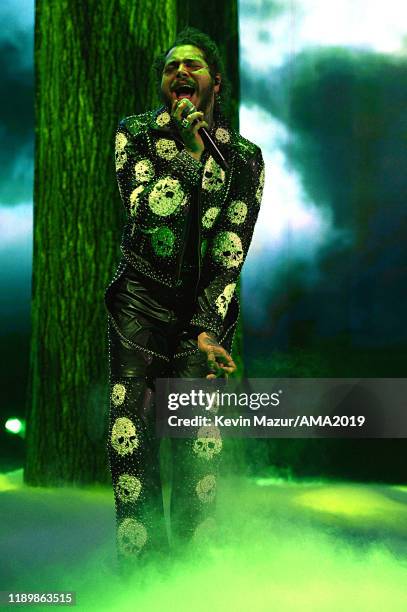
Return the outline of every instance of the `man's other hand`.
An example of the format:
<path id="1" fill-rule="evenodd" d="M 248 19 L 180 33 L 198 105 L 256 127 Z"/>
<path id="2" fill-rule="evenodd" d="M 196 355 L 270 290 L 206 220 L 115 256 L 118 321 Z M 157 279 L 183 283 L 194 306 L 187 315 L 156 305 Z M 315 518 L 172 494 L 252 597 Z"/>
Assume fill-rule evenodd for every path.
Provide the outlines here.
<path id="1" fill-rule="evenodd" d="M 214 379 L 220 377 L 228 378 L 228 375 L 236 371 L 237 367 L 229 353 L 218 343 L 213 334 L 209 332 L 201 332 L 198 337 L 198 346 L 199 350 L 207 355 L 208 368 L 210 373 L 205 377 L 208 379 Z"/>

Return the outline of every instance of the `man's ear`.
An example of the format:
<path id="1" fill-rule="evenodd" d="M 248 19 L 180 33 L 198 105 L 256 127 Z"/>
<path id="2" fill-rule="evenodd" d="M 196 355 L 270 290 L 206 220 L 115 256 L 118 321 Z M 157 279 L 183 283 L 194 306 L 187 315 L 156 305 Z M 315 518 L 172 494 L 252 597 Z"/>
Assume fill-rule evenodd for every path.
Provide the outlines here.
<path id="1" fill-rule="evenodd" d="M 220 73 L 216 73 L 218 74 L 215 74 L 214 81 L 215 85 L 214 86 L 215 93 L 218 93 L 219 91 L 220 86 L 221 82 L 221 77 Z"/>

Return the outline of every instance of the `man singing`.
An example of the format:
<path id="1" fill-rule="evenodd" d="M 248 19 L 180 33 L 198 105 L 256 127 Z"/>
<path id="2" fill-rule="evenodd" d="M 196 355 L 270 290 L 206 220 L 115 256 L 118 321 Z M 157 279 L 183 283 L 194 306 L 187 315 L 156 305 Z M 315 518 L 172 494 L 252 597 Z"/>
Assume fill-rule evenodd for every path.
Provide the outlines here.
<path id="1" fill-rule="evenodd" d="M 264 166 L 260 149 L 230 128 L 221 111 L 220 96 L 225 90 L 226 80 L 216 45 L 208 36 L 189 27 L 179 34 L 171 48 L 156 61 L 164 105 L 158 109 L 120 120 L 116 136 L 116 165 L 118 186 L 128 216 L 121 245 L 123 258 L 105 297 L 109 315 L 111 401 L 108 449 L 116 504 L 118 556 L 121 562 L 131 561 L 145 552 L 164 550 L 167 540 L 164 518 L 159 463 L 159 441 L 155 435 L 154 380 L 159 377 L 194 378 L 227 376 L 237 369 L 230 354 L 238 313 L 238 301 L 234 291 L 249 247 L 260 205 L 264 180 Z M 198 538 L 211 530 L 216 489 L 216 468 L 222 444 L 218 430 L 201 428 L 196 439 L 172 439 L 173 468 L 171 514 L 173 540 L 183 542 Z M 206 145 L 199 131 L 205 127 L 226 161 L 225 170 L 210 145 Z"/>

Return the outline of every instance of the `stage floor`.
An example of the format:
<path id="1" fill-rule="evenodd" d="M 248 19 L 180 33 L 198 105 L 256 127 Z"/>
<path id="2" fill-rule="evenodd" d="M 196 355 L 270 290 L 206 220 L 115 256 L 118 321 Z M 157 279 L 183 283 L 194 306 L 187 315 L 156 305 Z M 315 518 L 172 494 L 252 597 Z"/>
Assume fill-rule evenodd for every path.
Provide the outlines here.
<path id="1" fill-rule="evenodd" d="M 115 556 L 113 495 L 109 488 L 63 489 L 30 488 L 22 484 L 22 470 L 0 475 L 1 591 L 76 591 L 78 610 L 159 611 L 169 609 L 177 612 L 260 611 L 381 611 L 385 609 L 395 612 L 407 610 L 407 487 L 330 481 L 290 481 L 274 478 L 224 478 L 219 487 L 218 520 L 223 538 L 212 545 L 208 544 L 166 564 L 149 564 L 126 585 L 118 575 Z"/>

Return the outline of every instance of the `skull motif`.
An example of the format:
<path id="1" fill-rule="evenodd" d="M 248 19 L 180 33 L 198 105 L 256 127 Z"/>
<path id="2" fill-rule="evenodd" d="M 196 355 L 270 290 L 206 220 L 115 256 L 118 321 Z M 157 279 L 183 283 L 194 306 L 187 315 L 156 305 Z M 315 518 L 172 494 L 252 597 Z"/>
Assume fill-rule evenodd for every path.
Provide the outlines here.
<path id="1" fill-rule="evenodd" d="M 214 159 L 210 156 L 205 164 L 202 182 L 202 188 L 209 192 L 216 191 L 220 190 L 223 186 L 225 181 L 225 173 L 223 169 L 216 163 Z"/>
<path id="2" fill-rule="evenodd" d="M 166 125 L 170 122 L 170 116 L 168 112 L 166 111 L 164 111 L 157 116 L 156 120 L 156 124 L 160 127 L 162 127 Z"/>
<path id="3" fill-rule="evenodd" d="M 140 202 L 140 196 L 144 189 L 144 188 L 143 184 L 134 189 L 130 195 L 130 214 L 135 217 L 137 210 L 138 206 Z"/>
<path id="4" fill-rule="evenodd" d="M 241 241 L 238 235 L 232 232 L 221 232 L 216 235 L 212 249 L 214 260 L 227 268 L 232 268 L 239 267 L 243 261 L 243 249 Z"/>
<path id="5" fill-rule="evenodd" d="M 127 160 L 127 154 L 125 150 L 128 141 L 126 137 L 121 131 L 116 134 L 115 145 L 115 161 L 116 171 L 122 169 L 124 165 Z"/>
<path id="6" fill-rule="evenodd" d="M 139 479 L 129 474 L 122 474 L 119 478 L 115 488 L 118 498 L 123 502 L 132 502 L 136 501 L 139 496 L 141 489 L 141 483 Z"/>
<path id="7" fill-rule="evenodd" d="M 158 180 L 151 192 L 148 199 L 150 208 L 156 215 L 163 216 L 168 216 L 178 209 L 185 201 L 185 195 L 180 185 L 179 181 L 168 176 Z"/>
<path id="8" fill-rule="evenodd" d="M 220 211 L 220 209 L 215 207 L 210 207 L 205 213 L 202 218 L 202 224 L 204 228 L 210 229 L 213 225 Z"/>
<path id="9" fill-rule="evenodd" d="M 126 557 L 130 557 L 138 554 L 145 544 L 147 540 L 147 532 L 145 527 L 139 522 L 131 518 L 125 518 L 120 524 L 117 531 L 118 550 Z"/>
<path id="10" fill-rule="evenodd" d="M 153 178 L 155 173 L 153 165 L 150 160 L 146 158 L 141 160 L 135 164 L 134 168 L 136 181 L 140 183 L 148 182 Z"/>
<path id="11" fill-rule="evenodd" d="M 152 245 L 154 250 L 157 255 L 162 257 L 166 257 L 170 256 L 172 252 L 174 247 L 175 237 L 174 233 L 166 226 L 163 226 L 158 228 L 156 232 L 152 234 L 151 239 Z"/>
<path id="12" fill-rule="evenodd" d="M 245 202 L 241 201 L 233 201 L 227 210 L 227 214 L 230 221 L 234 224 L 240 224 L 244 222 L 247 215 L 247 206 Z"/>
<path id="13" fill-rule="evenodd" d="M 218 297 L 215 301 L 218 313 L 224 318 L 226 315 L 229 303 L 233 295 L 237 283 L 231 283 L 225 287 L 222 293 Z"/>
<path id="14" fill-rule="evenodd" d="M 161 139 L 157 140 L 156 145 L 156 150 L 158 155 L 166 160 L 170 160 L 178 154 L 178 150 L 174 141 L 173 140 L 161 138 Z"/>
<path id="15" fill-rule="evenodd" d="M 213 501 L 215 497 L 216 493 L 216 480 L 215 475 L 211 474 L 206 476 L 199 481 L 196 486 L 196 492 L 200 500 L 204 503 L 208 503 Z"/>
<path id="16" fill-rule="evenodd" d="M 135 426 L 129 418 L 125 417 L 120 417 L 116 419 L 112 428 L 111 439 L 111 443 L 113 447 L 119 455 L 124 456 L 128 454 L 132 454 L 139 445 L 139 440 L 137 435 Z"/>
<path id="17" fill-rule="evenodd" d="M 111 395 L 111 399 L 112 403 L 116 406 L 123 404 L 125 398 L 126 390 L 125 386 L 122 384 L 117 383 L 113 387 Z"/>
<path id="18" fill-rule="evenodd" d="M 261 202 L 263 190 L 265 179 L 265 171 L 264 167 L 263 167 L 259 177 L 259 183 L 255 196 L 259 204 Z"/>
<path id="19" fill-rule="evenodd" d="M 219 142 L 224 143 L 228 143 L 230 140 L 230 135 L 228 131 L 226 129 L 219 127 L 215 132 L 215 137 Z"/>
<path id="20" fill-rule="evenodd" d="M 193 447 L 193 452 L 200 458 L 207 460 L 211 460 L 215 455 L 219 454 L 222 448 L 222 441 L 219 429 L 215 426 L 205 426 L 198 429 L 197 438 L 194 442 Z"/>

